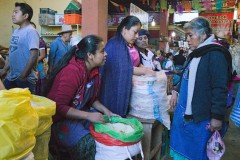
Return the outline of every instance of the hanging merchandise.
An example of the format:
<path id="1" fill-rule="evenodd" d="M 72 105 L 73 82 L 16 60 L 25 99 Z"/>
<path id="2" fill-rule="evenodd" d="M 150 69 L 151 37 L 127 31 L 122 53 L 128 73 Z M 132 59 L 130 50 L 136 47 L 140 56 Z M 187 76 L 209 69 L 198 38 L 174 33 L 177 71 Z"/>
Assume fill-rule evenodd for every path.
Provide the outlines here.
<path id="1" fill-rule="evenodd" d="M 200 5 L 199 0 L 193 0 L 192 3 L 192 7 L 195 11 L 196 10 L 200 11 L 201 9 L 201 3 Z"/>
<path id="2" fill-rule="evenodd" d="M 122 5 L 120 5 L 120 11 L 123 12 L 124 12 L 124 6 Z"/>
<path id="3" fill-rule="evenodd" d="M 160 11 L 160 4 L 158 2 L 156 5 L 155 11 L 158 12 Z"/>
<path id="4" fill-rule="evenodd" d="M 152 0 L 151 3 L 151 8 L 153 8 L 154 12 L 156 10 L 156 6 L 157 0 Z"/>
<path id="5" fill-rule="evenodd" d="M 183 10 L 181 2 L 178 2 L 177 5 L 177 10 L 178 14 L 182 14 L 183 12 Z"/>
<path id="6" fill-rule="evenodd" d="M 216 5 L 215 3 L 216 8 L 216 12 L 222 12 L 223 2 L 223 0 L 216 0 Z"/>
<path id="7" fill-rule="evenodd" d="M 234 7 L 235 6 L 235 2 L 237 1 L 234 0 L 227 0 L 227 7 Z"/>
<path id="8" fill-rule="evenodd" d="M 211 11 L 212 9 L 212 5 L 211 0 L 202 0 L 204 8 L 208 11 Z"/>
<path id="9" fill-rule="evenodd" d="M 188 0 L 183 0 L 182 2 L 182 6 L 185 11 L 187 12 L 191 12 L 192 8 L 192 2 Z"/>
<path id="10" fill-rule="evenodd" d="M 160 4 L 162 12 L 164 10 L 167 10 L 167 0 L 161 0 Z"/>

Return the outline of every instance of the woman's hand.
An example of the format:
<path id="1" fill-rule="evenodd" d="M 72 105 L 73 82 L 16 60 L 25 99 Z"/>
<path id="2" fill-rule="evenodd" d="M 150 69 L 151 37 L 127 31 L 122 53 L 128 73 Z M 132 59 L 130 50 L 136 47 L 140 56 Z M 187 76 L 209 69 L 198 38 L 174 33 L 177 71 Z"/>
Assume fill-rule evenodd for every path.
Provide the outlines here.
<path id="1" fill-rule="evenodd" d="M 170 106 L 173 111 L 175 107 L 178 99 L 178 93 L 175 91 L 173 91 L 172 94 L 170 101 Z"/>
<path id="2" fill-rule="evenodd" d="M 89 122 L 98 123 L 105 123 L 105 122 L 104 118 L 102 114 L 98 112 L 88 112 L 87 116 L 87 120 L 91 121 Z"/>
<path id="3" fill-rule="evenodd" d="M 219 130 L 221 130 L 222 126 L 222 122 L 223 121 L 212 118 L 210 124 L 210 131 L 213 132 Z"/>
<path id="4" fill-rule="evenodd" d="M 109 110 L 106 108 L 104 110 L 104 114 L 108 116 L 110 123 L 111 121 L 111 116 L 115 116 L 120 117 L 119 115 L 113 113 Z"/>
<path id="5" fill-rule="evenodd" d="M 145 66 L 144 71 L 145 69 L 144 74 L 147 75 L 156 76 L 156 72 L 149 68 L 146 68 Z"/>

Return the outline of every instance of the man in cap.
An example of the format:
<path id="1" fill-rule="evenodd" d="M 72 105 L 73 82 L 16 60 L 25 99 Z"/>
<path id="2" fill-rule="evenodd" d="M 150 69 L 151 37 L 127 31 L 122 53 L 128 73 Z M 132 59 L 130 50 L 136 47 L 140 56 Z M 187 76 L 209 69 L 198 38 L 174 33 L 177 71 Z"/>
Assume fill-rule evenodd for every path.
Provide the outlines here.
<path id="1" fill-rule="evenodd" d="M 69 42 L 72 36 L 72 32 L 77 30 L 73 30 L 71 26 L 72 25 L 64 25 L 66 24 L 62 25 L 62 31 L 58 33 L 59 37 L 58 37 L 51 43 L 50 48 L 48 60 L 48 75 L 51 74 L 52 70 L 57 63 L 63 56 L 71 47 Z"/>

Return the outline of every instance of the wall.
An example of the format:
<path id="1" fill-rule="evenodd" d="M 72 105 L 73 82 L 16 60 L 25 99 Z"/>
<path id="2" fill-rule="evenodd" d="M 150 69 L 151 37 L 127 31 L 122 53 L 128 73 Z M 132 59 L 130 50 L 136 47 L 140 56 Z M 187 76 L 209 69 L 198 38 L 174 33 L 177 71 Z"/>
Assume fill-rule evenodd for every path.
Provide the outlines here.
<path id="1" fill-rule="evenodd" d="M 38 8 L 50 8 L 54 10 L 58 11 L 58 13 L 63 13 L 65 9 L 71 0 L 17 0 L 19 1 L 13 0 L 0 0 L 0 45 L 2 45 L 6 47 L 9 47 L 9 44 L 12 32 L 12 24 L 15 29 L 19 26 L 13 25 L 11 18 L 12 16 L 12 12 L 15 7 L 15 2 L 25 2 L 29 4 L 33 9 L 34 12 L 33 15 L 32 21 L 37 24 L 37 29 L 39 32 L 40 34 L 40 27 L 38 23 L 38 16 L 40 9 Z"/>
<path id="2" fill-rule="evenodd" d="M 83 16 L 82 23 L 82 36 L 85 36 L 90 34 L 94 34 L 99 36 L 102 37 L 105 42 L 107 41 L 107 23 L 108 17 L 107 19 L 108 9 L 108 0 L 83 0 L 82 3 L 82 18 Z"/>

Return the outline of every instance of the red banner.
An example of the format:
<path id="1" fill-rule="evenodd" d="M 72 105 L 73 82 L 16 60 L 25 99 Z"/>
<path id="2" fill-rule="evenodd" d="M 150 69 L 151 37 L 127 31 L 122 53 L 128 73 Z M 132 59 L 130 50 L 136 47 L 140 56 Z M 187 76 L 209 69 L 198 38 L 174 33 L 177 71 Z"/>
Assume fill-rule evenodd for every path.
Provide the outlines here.
<path id="1" fill-rule="evenodd" d="M 198 16 L 202 16 L 208 19 L 211 24 L 211 25 L 213 32 L 213 33 L 222 38 L 226 38 L 232 35 L 233 19 L 234 12 L 225 12 L 221 13 L 203 13 Z"/>

